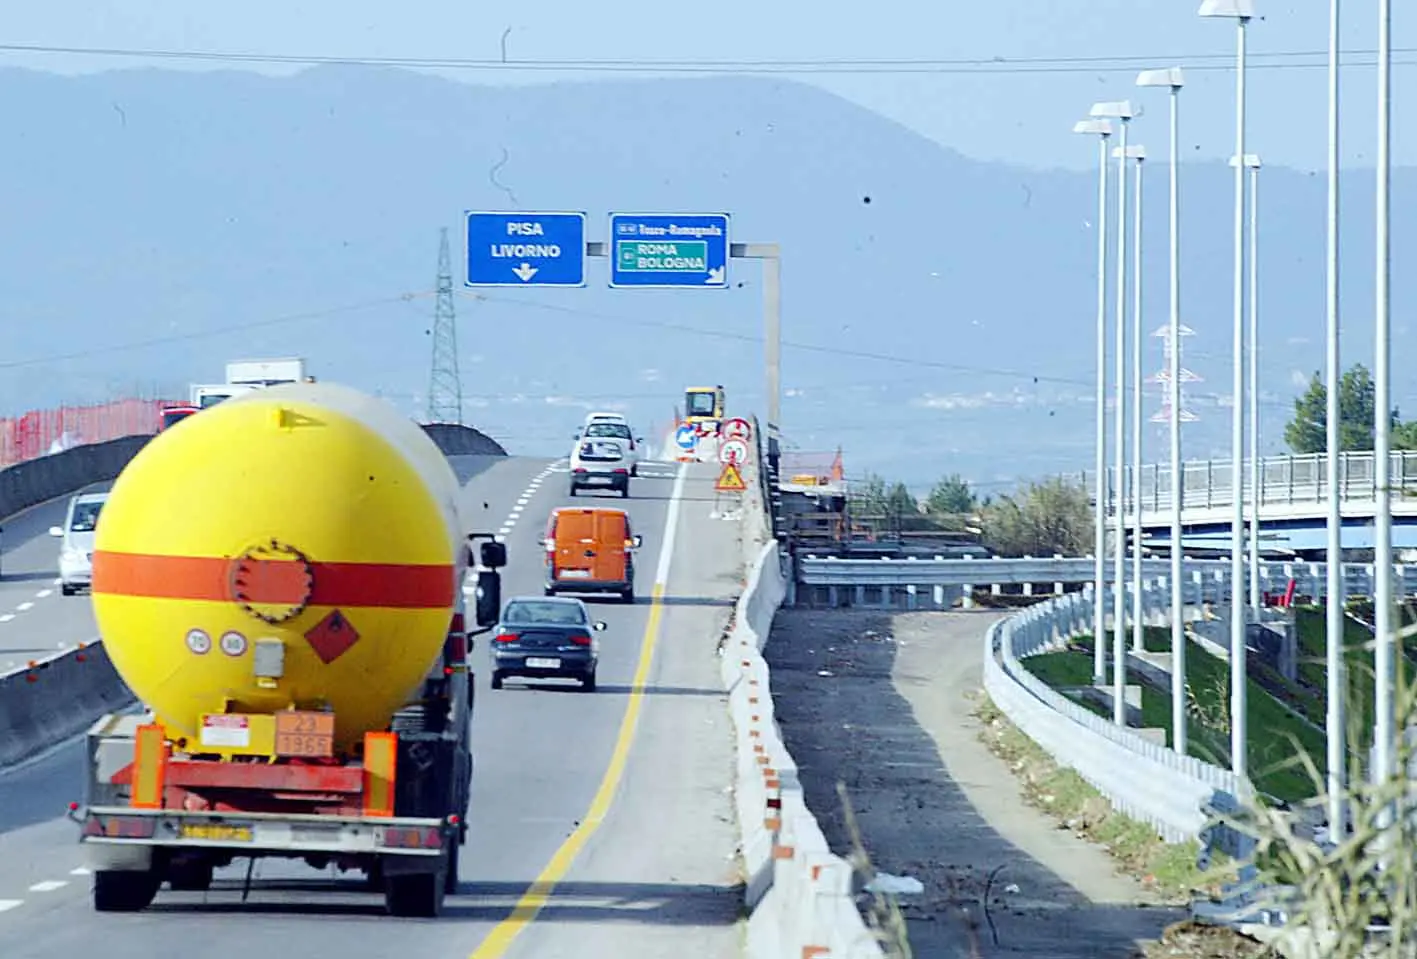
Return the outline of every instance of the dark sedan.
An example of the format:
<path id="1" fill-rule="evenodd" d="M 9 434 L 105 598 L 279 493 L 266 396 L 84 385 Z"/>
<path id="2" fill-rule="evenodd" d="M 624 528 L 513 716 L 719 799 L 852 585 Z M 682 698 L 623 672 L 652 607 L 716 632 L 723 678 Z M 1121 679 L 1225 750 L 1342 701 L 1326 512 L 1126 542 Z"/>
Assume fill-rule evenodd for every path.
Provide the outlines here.
<path id="1" fill-rule="evenodd" d="M 537 679 L 566 678 L 579 680 L 584 691 L 595 691 L 599 644 L 594 634 L 607 628 L 605 623 L 591 620 L 583 600 L 567 597 L 519 597 L 508 600 L 490 642 L 492 665 L 491 687 L 500 690 L 506 678 Z"/>

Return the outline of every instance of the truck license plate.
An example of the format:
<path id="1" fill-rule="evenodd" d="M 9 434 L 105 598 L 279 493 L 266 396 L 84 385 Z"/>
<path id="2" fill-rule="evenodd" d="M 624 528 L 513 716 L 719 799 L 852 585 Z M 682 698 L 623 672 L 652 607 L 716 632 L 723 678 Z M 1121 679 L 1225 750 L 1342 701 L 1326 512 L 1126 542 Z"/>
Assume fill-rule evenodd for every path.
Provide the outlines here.
<path id="1" fill-rule="evenodd" d="M 563 569 L 562 574 L 563 578 L 589 578 L 590 571 L 585 569 Z"/>
<path id="2" fill-rule="evenodd" d="M 214 824 L 204 823 L 183 823 L 181 827 L 181 837 L 185 839 L 193 839 L 214 841 L 251 842 L 253 838 L 252 827 L 243 825 Z"/>
<path id="3" fill-rule="evenodd" d="M 561 662 L 559 658 L 540 658 L 530 657 L 526 659 L 525 664 L 528 668 L 539 669 L 560 669 Z"/>

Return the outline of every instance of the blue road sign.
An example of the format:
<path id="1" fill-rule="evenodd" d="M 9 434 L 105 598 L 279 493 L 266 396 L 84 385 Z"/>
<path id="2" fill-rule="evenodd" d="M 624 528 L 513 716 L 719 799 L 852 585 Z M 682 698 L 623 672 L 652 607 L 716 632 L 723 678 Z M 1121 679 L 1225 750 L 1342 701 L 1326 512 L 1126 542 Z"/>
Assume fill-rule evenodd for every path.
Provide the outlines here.
<path id="1" fill-rule="evenodd" d="M 610 248 L 607 252 L 611 262 L 610 287 L 668 288 L 726 288 L 729 253 L 729 216 L 725 214 L 635 214 L 613 213 L 610 217 Z"/>
<path id="2" fill-rule="evenodd" d="M 585 212 L 481 212 L 467 211 L 466 216 L 467 263 L 465 285 L 471 287 L 533 286 L 550 287 L 579 287 L 585 285 Z"/>
<path id="3" fill-rule="evenodd" d="M 685 423 L 679 426 L 676 432 L 675 439 L 676 444 L 682 449 L 686 451 L 691 451 L 695 448 L 697 441 L 697 433 L 693 424 Z"/>

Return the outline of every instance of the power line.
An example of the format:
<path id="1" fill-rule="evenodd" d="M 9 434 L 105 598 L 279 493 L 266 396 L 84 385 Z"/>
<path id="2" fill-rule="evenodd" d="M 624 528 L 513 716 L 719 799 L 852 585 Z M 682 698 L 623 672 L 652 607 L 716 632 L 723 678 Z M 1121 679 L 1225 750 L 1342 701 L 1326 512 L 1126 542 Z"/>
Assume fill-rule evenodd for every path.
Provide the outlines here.
<path id="1" fill-rule="evenodd" d="M 1225 72 L 1233 69 L 1231 54 L 1195 53 L 1178 56 L 996 57 L 945 59 L 902 58 L 886 59 L 823 58 L 819 59 L 674 60 L 569 58 L 565 59 L 486 59 L 464 58 L 341 56 L 181 49 L 92 47 L 27 44 L 0 44 L 0 53 L 61 55 L 296 65 L 349 65 L 504 72 L 672 73 L 885 74 L 944 74 L 975 73 L 994 74 L 1130 72 L 1157 62 L 1178 62 L 1188 70 Z M 1318 69 L 1326 66 L 1327 50 L 1290 50 L 1252 53 L 1249 69 Z M 1345 51 L 1346 68 L 1375 66 L 1376 50 L 1364 48 Z M 1417 55 L 1417 47 L 1394 49 L 1395 56 Z M 1417 60 L 1394 60 L 1396 66 L 1417 65 Z"/>
<path id="2" fill-rule="evenodd" d="M 348 312 L 362 310 L 404 302 L 412 298 L 413 294 L 400 295 L 313 311 L 288 314 L 270 318 L 182 333 L 131 341 L 120 344 L 18 360 L 0 360 L 0 369 L 10 369 L 44 365 L 64 361 L 138 350 L 150 347 L 213 337 L 229 333 L 246 332 L 256 329 L 330 317 Z"/>

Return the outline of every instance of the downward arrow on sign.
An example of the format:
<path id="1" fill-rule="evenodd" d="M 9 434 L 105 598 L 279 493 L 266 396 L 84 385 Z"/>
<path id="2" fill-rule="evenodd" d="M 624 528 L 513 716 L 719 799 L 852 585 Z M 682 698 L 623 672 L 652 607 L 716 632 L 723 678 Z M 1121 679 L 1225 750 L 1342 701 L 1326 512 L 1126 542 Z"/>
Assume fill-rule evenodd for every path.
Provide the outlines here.
<path id="1" fill-rule="evenodd" d="M 514 268 L 512 272 L 524 282 L 528 281 L 538 272 L 538 268 L 533 267 L 523 261 L 518 268 Z"/>

